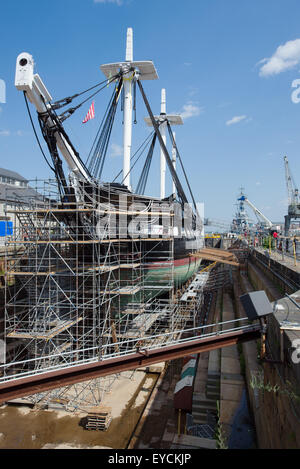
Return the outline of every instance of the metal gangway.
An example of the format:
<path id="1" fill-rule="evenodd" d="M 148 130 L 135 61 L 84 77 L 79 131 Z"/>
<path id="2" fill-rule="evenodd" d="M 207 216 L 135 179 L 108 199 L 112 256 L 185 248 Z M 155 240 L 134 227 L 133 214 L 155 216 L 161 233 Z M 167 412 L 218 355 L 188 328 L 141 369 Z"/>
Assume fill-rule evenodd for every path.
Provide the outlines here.
<path id="1" fill-rule="evenodd" d="M 35 370 L 30 370 L 30 360 L 27 360 L 28 370 L 24 370 L 20 373 L 0 377 L 0 403 L 13 399 L 92 379 L 109 375 L 164 361 L 173 360 L 194 353 L 199 353 L 233 345 L 247 341 L 256 340 L 260 338 L 262 332 L 260 323 L 250 323 L 248 318 L 233 319 L 234 320 L 199 326 L 182 331 L 176 330 L 142 338 L 136 337 L 126 339 L 126 348 L 123 353 L 124 341 L 115 343 L 113 349 L 105 350 L 109 346 L 105 345 L 93 351 L 94 358 L 89 360 L 78 358 L 78 351 L 66 352 L 59 355 L 65 357 L 66 363 L 61 362 L 54 365 L 47 365 L 47 358 L 53 362 L 53 354 L 48 357 L 44 356 L 39 359 L 46 364 Z M 14 366 L 19 365 L 25 366 L 23 361 L 18 363 L 14 362 Z M 70 366 L 70 357 L 74 363 Z M 6 369 L 10 366 L 6 364 Z"/>

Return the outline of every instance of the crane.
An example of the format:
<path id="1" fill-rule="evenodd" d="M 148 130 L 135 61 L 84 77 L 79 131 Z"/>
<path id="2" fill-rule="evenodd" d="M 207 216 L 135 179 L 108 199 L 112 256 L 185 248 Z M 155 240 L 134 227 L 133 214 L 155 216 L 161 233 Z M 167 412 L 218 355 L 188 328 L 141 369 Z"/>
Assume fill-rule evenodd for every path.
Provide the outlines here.
<path id="1" fill-rule="evenodd" d="M 292 175 L 290 170 L 287 156 L 284 156 L 285 174 L 286 183 L 288 196 L 288 213 L 285 217 L 285 236 L 288 236 L 290 224 L 292 218 L 300 218 L 299 192 Z"/>
<path id="2" fill-rule="evenodd" d="M 208 218 L 204 218 L 204 225 L 207 226 L 212 226 L 220 228 L 223 228 L 229 230 L 230 228 L 230 223 L 225 221 L 214 219 Z"/>
<path id="3" fill-rule="evenodd" d="M 257 216 L 261 217 L 264 221 L 264 222 L 268 229 L 271 229 L 273 225 L 271 221 L 250 201 L 249 200 L 245 195 L 243 195 L 237 200 L 242 201 L 244 201 L 254 212 Z"/>

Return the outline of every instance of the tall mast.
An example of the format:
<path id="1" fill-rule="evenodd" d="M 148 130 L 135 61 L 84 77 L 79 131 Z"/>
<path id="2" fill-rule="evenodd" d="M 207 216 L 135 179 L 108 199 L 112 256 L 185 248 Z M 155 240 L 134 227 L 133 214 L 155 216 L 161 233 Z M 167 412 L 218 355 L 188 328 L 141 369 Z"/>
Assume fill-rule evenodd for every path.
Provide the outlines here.
<path id="1" fill-rule="evenodd" d="M 170 115 L 166 113 L 166 93 L 165 89 L 161 89 L 161 112 L 159 116 L 154 116 L 155 120 L 159 124 L 159 128 L 162 138 L 164 145 L 166 145 L 166 134 L 167 120 L 171 125 L 183 125 L 183 121 L 181 115 Z M 161 147 L 160 158 L 160 198 L 163 199 L 165 198 L 165 186 L 166 164 L 166 160 L 164 152 Z M 176 163 L 174 165 L 174 160 L 176 161 L 176 148 L 172 147 L 172 160 L 174 169 L 176 169 Z M 148 126 L 152 126 L 151 118 L 145 117 L 144 119 Z M 172 190 L 175 194 L 175 185 L 173 181 L 173 188 Z M 173 156 L 175 152 L 175 157 Z"/>
<path id="2" fill-rule="evenodd" d="M 134 71 L 129 71 L 128 73 L 124 73 L 123 77 L 124 89 L 124 118 L 123 141 L 123 181 L 124 185 L 131 189 L 130 184 L 130 159 L 131 153 L 132 131 L 132 88 L 134 76 Z M 127 31 L 126 54 L 125 60 L 130 64 L 133 60 L 133 32 L 132 28 L 128 28 Z"/>
<path id="3" fill-rule="evenodd" d="M 160 154 L 160 198 L 163 199 L 165 198 L 165 185 L 166 165 L 166 161 L 164 153 L 162 148 L 161 147 Z M 166 93 L 165 89 L 161 89 L 161 112 L 160 114 L 162 118 L 167 115 L 166 114 Z M 161 124 L 160 129 L 161 135 L 164 143 L 166 146 L 166 121 Z"/>
<path id="4" fill-rule="evenodd" d="M 132 92 L 134 81 L 138 76 L 140 80 L 150 80 L 157 79 L 158 77 L 156 70 L 152 61 L 133 61 L 133 32 L 132 28 L 127 28 L 127 35 L 125 61 L 101 65 L 101 69 L 107 78 L 110 78 L 120 72 L 123 76 L 124 98 L 124 115 L 123 119 L 124 123 L 123 138 L 123 182 L 130 190 L 130 163 L 131 153 L 132 131 L 132 117 L 133 105 Z"/>
<path id="5" fill-rule="evenodd" d="M 174 142 L 172 149 L 172 161 L 175 172 L 176 170 L 176 157 L 177 151 L 176 153 L 176 148 L 175 144 L 176 136 L 175 132 L 173 132 L 173 136 Z M 172 183 L 172 193 L 175 194 L 176 192 L 176 187 L 174 181 Z"/>

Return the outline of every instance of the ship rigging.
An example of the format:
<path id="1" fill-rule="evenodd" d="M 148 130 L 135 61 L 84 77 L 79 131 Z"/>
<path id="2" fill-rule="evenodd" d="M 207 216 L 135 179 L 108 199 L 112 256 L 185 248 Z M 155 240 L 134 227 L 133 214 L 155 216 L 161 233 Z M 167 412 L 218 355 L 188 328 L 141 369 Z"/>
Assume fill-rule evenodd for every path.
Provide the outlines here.
<path id="1" fill-rule="evenodd" d="M 166 115 L 164 119 L 159 121 L 154 117 L 142 84 L 142 80 L 150 80 L 158 78 L 153 62 L 149 61 L 133 61 L 132 30 L 130 27 L 127 32 L 126 58 L 124 62 L 119 62 L 102 65 L 100 70 L 107 76 L 105 80 L 81 92 L 53 102 L 51 96 L 39 75 L 34 73 L 34 61 L 31 55 L 27 53 L 23 53 L 18 56 L 17 61 L 15 84 L 18 90 L 23 91 L 29 113 L 28 100 L 35 106 L 41 131 L 47 145 L 52 161 L 52 165 L 48 163 L 55 175 L 63 202 L 71 201 L 79 197 L 78 186 L 85 183 L 99 185 L 118 104 L 121 100 L 123 111 L 124 130 L 123 134 L 124 146 L 122 185 L 131 191 L 130 173 L 132 168 L 131 163 L 132 116 L 136 109 L 136 90 L 139 89 L 149 115 L 154 131 L 150 147 L 137 188 L 144 191 L 149 171 L 149 165 L 156 141 L 160 143 L 162 164 L 166 162 L 177 191 L 177 196 L 181 205 L 187 204 L 188 200 L 177 174 L 165 143 L 165 138 L 162 134 L 161 128 L 167 127 L 189 189 L 195 211 L 197 211 L 196 203 L 171 130 L 172 117 Z M 63 122 L 77 111 L 81 106 L 94 97 L 111 83 L 115 85 L 113 92 L 85 164 L 73 145 L 63 126 Z M 69 170 L 69 184 L 65 175 L 60 153 L 67 163 Z M 74 100 L 92 92 L 75 106 L 68 107 Z"/>

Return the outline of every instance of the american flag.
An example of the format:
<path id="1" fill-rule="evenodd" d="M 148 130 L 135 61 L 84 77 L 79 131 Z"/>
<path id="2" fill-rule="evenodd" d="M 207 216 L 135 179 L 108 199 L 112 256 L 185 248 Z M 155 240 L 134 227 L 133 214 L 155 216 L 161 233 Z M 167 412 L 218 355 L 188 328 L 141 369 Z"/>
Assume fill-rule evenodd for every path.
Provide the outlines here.
<path id="1" fill-rule="evenodd" d="M 94 102 L 95 101 L 93 101 L 90 107 L 86 116 L 82 122 L 83 123 L 85 123 L 90 120 L 94 118 L 95 117 Z"/>

